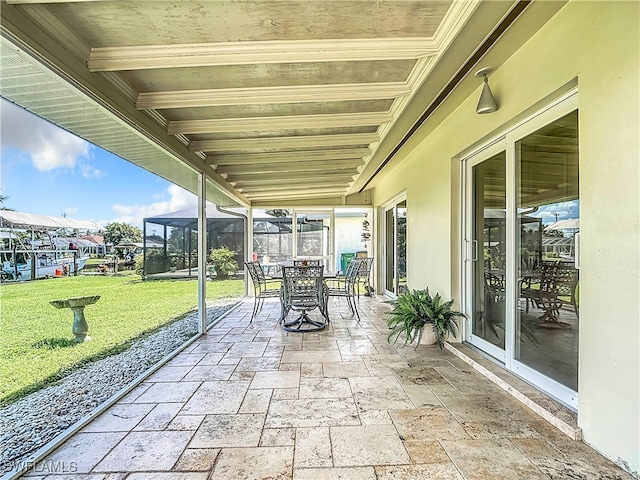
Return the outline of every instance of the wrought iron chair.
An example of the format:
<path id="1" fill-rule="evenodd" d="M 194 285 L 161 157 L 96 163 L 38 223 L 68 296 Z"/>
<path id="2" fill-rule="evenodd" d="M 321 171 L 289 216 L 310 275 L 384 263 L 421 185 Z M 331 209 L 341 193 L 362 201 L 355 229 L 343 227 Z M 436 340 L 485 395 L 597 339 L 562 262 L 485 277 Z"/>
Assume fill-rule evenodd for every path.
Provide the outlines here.
<path id="1" fill-rule="evenodd" d="M 322 266 L 322 264 L 321 260 L 302 259 L 298 259 L 293 261 L 293 265 L 296 266 L 304 266 L 302 267 L 311 266 Z"/>
<path id="2" fill-rule="evenodd" d="M 281 295 L 282 311 L 281 320 L 284 330 L 291 331 L 315 331 L 324 329 L 326 325 L 325 321 L 312 319 L 307 313 L 311 310 L 317 308 L 326 319 L 325 299 L 326 295 L 323 274 L 324 266 L 283 266 L 282 271 L 282 284 Z M 284 321 L 291 310 L 299 312 L 299 316 L 295 319 L 290 321 Z M 301 328 L 305 324 L 311 325 L 307 328 Z"/>
<path id="3" fill-rule="evenodd" d="M 251 278 L 254 288 L 254 306 L 250 322 L 263 307 L 265 297 L 266 298 L 276 298 L 280 297 L 281 284 L 282 282 L 280 279 L 266 278 L 262 267 L 258 261 L 254 261 L 250 262 L 244 262 Z"/>
<path id="4" fill-rule="evenodd" d="M 374 261 L 374 257 L 366 257 L 357 259 L 361 261 L 357 275 L 357 286 L 356 291 L 359 299 L 360 293 L 359 285 L 362 285 L 364 287 L 366 296 L 374 296 L 375 293 L 373 289 L 370 284 L 370 277 Z"/>
<path id="5" fill-rule="evenodd" d="M 360 322 L 359 312 L 358 312 L 355 298 L 356 296 L 356 288 L 363 259 L 354 259 L 349 264 L 344 276 L 342 276 L 327 280 L 325 295 L 328 301 L 331 297 L 342 297 L 346 299 L 348 305 L 352 315 L 356 315 L 358 322 Z M 325 317 L 329 319 L 328 310 L 325 301 Z"/>

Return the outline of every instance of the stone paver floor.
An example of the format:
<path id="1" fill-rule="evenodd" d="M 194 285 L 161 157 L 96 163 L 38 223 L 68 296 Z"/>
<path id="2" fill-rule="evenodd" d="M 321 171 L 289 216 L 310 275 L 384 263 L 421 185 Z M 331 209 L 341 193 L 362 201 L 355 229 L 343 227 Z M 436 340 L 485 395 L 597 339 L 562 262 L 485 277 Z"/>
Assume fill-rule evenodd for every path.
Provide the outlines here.
<path id="1" fill-rule="evenodd" d="M 314 480 L 433 479 L 443 480 L 550 479 L 631 479 L 629 475 L 581 442 L 570 439 L 449 352 L 433 346 L 393 347 L 386 342 L 386 314 L 390 307 L 377 298 L 360 297 L 361 323 L 350 316 L 343 299 L 331 299 L 332 324 L 323 331 L 311 333 L 286 333 L 278 325 L 279 303 L 271 301 L 251 323 L 252 302 L 248 299 L 223 320 L 78 433 L 25 475 L 31 479 L 135 480 L 276 479 Z"/>

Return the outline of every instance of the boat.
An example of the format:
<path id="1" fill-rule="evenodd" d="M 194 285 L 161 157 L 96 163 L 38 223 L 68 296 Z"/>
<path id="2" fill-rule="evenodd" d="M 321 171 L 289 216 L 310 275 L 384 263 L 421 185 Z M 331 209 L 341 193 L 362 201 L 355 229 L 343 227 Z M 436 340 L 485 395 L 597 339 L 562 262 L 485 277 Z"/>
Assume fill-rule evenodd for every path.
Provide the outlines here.
<path id="1" fill-rule="evenodd" d="M 23 281 L 68 275 L 75 275 L 84 268 L 90 256 L 90 251 L 96 244 L 81 237 L 80 232 L 101 231 L 102 227 L 94 222 L 70 219 L 65 217 L 52 217 L 36 214 L 21 213 L 10 211 L 0 211 L 0 228 L 2 243 L 0 250 L 0 280 Z"/>
<path id="2" fill-rule="evenodd" d="M 67 256 L 56 258 L 51 257 L 51 252 L 44 253 L 37 251 L 35 265 L 32 261 L 32 258 L 28 258 L 24 263 L 16 263 L 9 260 L 2 263 L 2 268 L 4 280 L 9 280 L 26 281 L 34 278 L 37 279 L 53 277 L 59 277 L 67 275 L 73 275 L 83 269 L 89 257 Z M 26 253 L 22 250 L 15 253 Z"/>

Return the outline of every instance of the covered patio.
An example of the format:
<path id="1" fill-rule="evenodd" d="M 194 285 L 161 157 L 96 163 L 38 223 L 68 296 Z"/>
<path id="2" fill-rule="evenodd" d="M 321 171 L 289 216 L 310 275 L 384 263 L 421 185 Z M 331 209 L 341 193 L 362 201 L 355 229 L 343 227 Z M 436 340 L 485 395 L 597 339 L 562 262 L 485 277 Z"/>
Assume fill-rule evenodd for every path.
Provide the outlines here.
<path id="1" fill-rule="evenodd" d="M 327 478 L 365 477 L 449 478 L 623 478 L 623 474 L 587 447 L 591 446 L 634 477 L 640 479 L 640 360 L 638 311 L 640 286 L 640 176 L 639 56 L 640 3 L 600 1 L 350 0 L 302 2 L 298 0 L 189 2 L 0 0 L 1 97 L 197 195 L 198 311 L 201 338 L 119 407 L 124 413 L 112 416 L 123 430 L 79 433 L 80 442 L 62 455 L 84 463 L 90 478 L 146 478 L 253 477 L 230 466 L 253 468 L 261 461 L 242 456 L 269 449 L 262 476 L 323 478 L 304 468 L 355 468 L 354 475 L 326 469 Z M 211 331 L 206 330 L 207 203 L 248 210 L 245 261 L 256 253 L 273 260 L 272 249 L 258 250 L 251 211 L 271 209 L 294 211 L 294 217 L 319 211 L 330 227 L 335 218 L 326 209 L 355 208 L 367 212 L 366 250 L 375 260 L 373 279 L 377 294 L 395 298 L 409 288 L 429 287 L 452 299 L 468 319 L 443 353 L 436 349 L 393 350 L 385 343 L 384 304 L 369 300 L 361 326 L 346 317 L 316 337 L 284 336 L 268 309 L 250 324 L 248 303 Z M 545 330 L 522 348 L 522 301 L 519 268 L 545 260 L 539 233 L 547 218 L 580 220 L 580 231 L 550 260 L 579 269 L 579 320 L 569 329 Z M 472 363 L 496 380 L 524 379 L 502 385 L 526 404 L 586 443 L 574 442 L 535 417 L 465 365 Z M 494 296 L 499 315 L 486 308 L 485 273 L 504 275 L 504 296 Z M 484 229 L 484 209 L 504 209 L 505 225 L 500 242 Z M 322 255 L 335 263 L 341 247 L 337 240 Z M 297 229 L 292 229 L 291 256 L 298 256 Z M 501 335 L 482 327 L 488 320 L 503 329 Z M 520 215 L 537 217 L 538 230 Z M 200 459 L 209 464 L 189 470 Z M 561 357 L 555 346 L 566 344 Z"/>
<path id="2" fill-rule="evenodd" d="M 351 316 L 344 301 L 332 300 L 333 322 L 323 331 L 311 334 L 285 333 L 278 324 L 279 306 L 277 300 L 266 304 L 261 313 L 250 323 L 252 301 L 244 301 L 201 337 L 187 347 L 27 473 L 28 478 L 155 479 L 427 479 L 545 479 L 586 478 L 627 479 L 633 477 L 583 443 L 570 438 L 510 395 L 504 388 L 513 387 L 527 394 L 537 391 L 504 372 L 502 388 L 468 365 L 475 354 L 461 346 L 440 351 L 436 346 L 403 347 L 386 343 L 388 304 L 376 298 L 360 298 L 361 323 Z M 552 398 L 537 399 L 541 403 L 554 404 Z M 568 414 L 557 411 L 557 421 Z"/>

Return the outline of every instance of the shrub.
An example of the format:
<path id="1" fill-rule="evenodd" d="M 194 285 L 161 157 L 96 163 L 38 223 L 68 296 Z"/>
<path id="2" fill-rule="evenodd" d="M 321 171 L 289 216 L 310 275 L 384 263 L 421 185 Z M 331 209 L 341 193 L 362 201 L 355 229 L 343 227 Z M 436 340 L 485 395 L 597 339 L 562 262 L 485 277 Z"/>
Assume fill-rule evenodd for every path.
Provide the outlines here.
<path id="1" fill-rule="evenodd" d="M 218 279 L 226 279 L 231 274 L 238 270 L 238 264 L 233 257 L 236 253 L 230 250 L 225 245 L 217 249 L 212 249 L 209 258 L 210 262 L 215 270 Z"/>
<path id="2" fill-rule="evenodd" d="M 135 264 L 135 273 L 141 276 L 143 275 L 144 260 L 144 256 L 142 255 L 137 255 L 134 260 Z"/>

